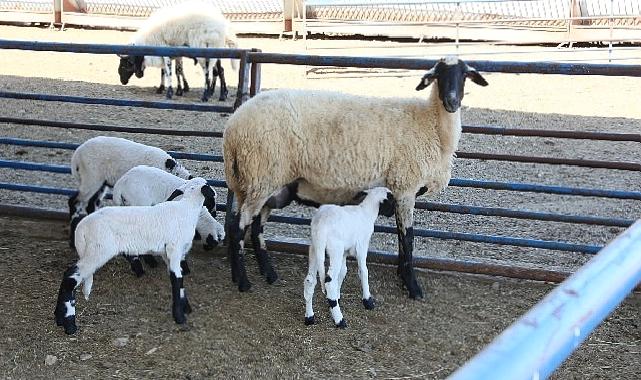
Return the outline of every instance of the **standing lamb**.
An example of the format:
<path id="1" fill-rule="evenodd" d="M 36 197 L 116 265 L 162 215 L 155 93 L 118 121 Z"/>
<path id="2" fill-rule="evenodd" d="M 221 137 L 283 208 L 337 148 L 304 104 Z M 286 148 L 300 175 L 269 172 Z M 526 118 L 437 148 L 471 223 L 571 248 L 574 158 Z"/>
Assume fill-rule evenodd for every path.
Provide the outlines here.
<path id="1" fill-rule="evenodd" d="M 413 212 L 416 196 L 426 192 L 433 194 L 445 188 L 450 180 L 453 159 L 461 133 L 460 107 L 466 78 L 482 86 L 488 85 L 485 79 L 474 69 L 455 57 L 440 59 L 424 76 L 415 90 L 422 90 L 437 81 L 427 100 L 366 97 L 333 92 L 300 90 L 278 90 L 262 92 L 242 105 L 228 120 L 224 134 L 224 159 L 227 184 L 236 197 L 233 223 L 228 229 L 229 249 L 233 280 L 238 282 L 239 290 L 244 291 L 250 288 L 245 269 L 242 238 L 251 224 L 253 246 L 263 273 L 275 278 L 260 231 L 272 208 L 282 207 L 292 200 L 300 200 L 312 204 L 346 204 L 361 190 L 383 185 L 390 189 L 397 203 L 396 218 L 399 247 L 398 273 L 408 290 L 410 298 L 422 298 L 422 290 L 415 276 L 413 265 Z M 281 197 L 285 193 L 284 202 L 275 201 L 273 195 L 278 193 Z"/>
<path id="2" fill-rule="evenodd" d="M 362 302 L 366 309 L 374 309 L 375 303 L 370 294 L 366 261 L 370 239 L 374 231 L 374 224 L 381 208 L 381 213 L 386 216 L 391 217 L 394 211 L 392 194 L 385 187 L 378 187 L 366 191 L 367 195 L 359 205 L 340 206 L 334 205 L 322 205 L 311 220 L 311 242 L 309 252 L 309 268 L 304 284 L 304 297 L 306 302 L 305 325 L 312 325 L 315 321 L 312 302 L 318 275 L 321 281 L 321 288 L 326 295 L 336 327 L 345 328 L 347 326 L 339 305 L 341 287 L 347 271 L 347 254 L 355 256 L 357 261 L 362 288 Z M 325 256 L 326 252 L 329 258 L 329 269 L 325 277 Z"/>
<path id="3" fill-rule="evenodd" d="M 203 48 L 210 48 L 237 47 L 236 36 L 231 30 L 229 23 L 218 9 L 210 3 L 197 1 L 193 2 L 180 3 L 162 8 L 152 14 L 135 34 L 132 40 L 132 45 L 169 46 Z M 203 70 L 205 78 L 205 87 L 201 100 L 206 102 L 214 92 L 216 78 L 221 77 L 221 88 L 219 101 L 225 100 L 227 95 L 227 88 L 223 70 L 220 60 L 216 60 L 216 66 L 212 68 L 213 72 L 212 83 L 210 83 L 210 58 L 198 58 L 197 61 Z M 139 79 L 144 76 L 146 57 L 140 56 L 121 56 L 120 67 L 131 73 L 131 67 Z M 171 99 L 173 95 L 173 88 L 171 82 L 171 57 L 161 57 L 163 65 L 167 87 L 166 98 Z M 232 68 L 236 62 L 232 60 Z"/>
<path id="4" fill-rule="evenodd" d="M 113 187 L 116 181 L 130 169 L 142 164 L 159 168 L 185 179 L 190 178 L 189 172 L 179 163 L 163 150 L 155 147 L 145 145 L 121 138 L 113 137 L 99 136 L 90 139 L 83 143 L 74 151 L 71 161 L 71 173 L 79 184 L 77 193 L 69 199 L 71 226 L 71 238 L 70 242 L 73 246 L 73 232 L 82 215 L 92 213 L 98 207 L 107 187 Z"/>
<path id="5" fill-rule="evenodd" d="M 75 288 L 82 283 L 85 300 L 90 296 L 93 280 L 93 274 L 112 258 L 122 253 L 126 255 L 141 255 L 149 252 L 165 255 L 168 260 L 173 299 L 172 312 L 175 322 L 179 324 L 185 323 L 185 313 L 191 313 L 191 308 L 184 290 L 180 263 L 191 248 L 194 233 L 206 194 L 211 191 L 204 178 L 194 178 L 186 183 L 182 190 L 184 194 L 181 200 L 161 203 L 154 206 L 106 207 L 82 219 L 78 225 L 75 239 L 79 260 L 65 271 L 59 291 L 54 313 L 57 326 L 64 326 L 65 333 L 72 334 L 77 330 L 75 322 Z"/>

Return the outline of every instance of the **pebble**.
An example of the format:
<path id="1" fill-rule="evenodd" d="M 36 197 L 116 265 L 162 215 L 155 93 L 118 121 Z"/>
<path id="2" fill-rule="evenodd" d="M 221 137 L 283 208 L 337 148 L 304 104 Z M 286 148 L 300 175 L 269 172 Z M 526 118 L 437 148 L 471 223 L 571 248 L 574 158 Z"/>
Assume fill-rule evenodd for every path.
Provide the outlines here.
<path id="1" fill-rule="evenodd" d="M 54 365 L 57 361 L 57 357 L 54 355 L 46 355 L 45 360 L 45 365 L 49 365 L 47 366 Z"/>
<path id="2" fill-rule="evenodd" d="M 501 285 L 497 282 L 494 282 L 491 287 L 494 290 L 499 290 L 500 286 Z"/>
<path id="3" fill-rule="evenodd" d="M 146 352 L 145 355 L 151 355 L 157 351 L 158 349 L 158 347 L 155 347 L 151 349 Z"/>
<path id="4" fill-rule="evenodd" d="M 91 359 L 92 357 L 92 355 L 90 354 L 84 353 L 86 354 L 81 354 L 79 358 L 80 358 L 81 361 L 85 361 Z"/>
<path id="5" fill-rule="evenodd" d="M 127 345 L 129 338 L 127 337 L 119 337 L 115 339 L 114 338 L 113 345 L 117 347 L 123 347 Z"/>

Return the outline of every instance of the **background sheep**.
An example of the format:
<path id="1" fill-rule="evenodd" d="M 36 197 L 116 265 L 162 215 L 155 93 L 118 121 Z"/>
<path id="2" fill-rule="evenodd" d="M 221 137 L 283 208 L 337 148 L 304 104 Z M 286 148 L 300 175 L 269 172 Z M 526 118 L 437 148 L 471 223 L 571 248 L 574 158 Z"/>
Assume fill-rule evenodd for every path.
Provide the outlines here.
<path id="1" fill-rule="evenodd" d="M 170 199 L 178 199 L 181 197 L 175 191 L 185 185 L 187 181 L 158 168 L 143 165 L 139 165 L 131 169 L 116 181 L 112 191 L 114 204 L 120 206 L 150 206 Z M 224 228 L 216 219 L 216 193 L 210 186 L 210 190 L 205 196 L 205 201 L 196 228 L 195 239 L 203 239 L 203 248 L 207 250 L 213 249 L 224 237 Z M 136 276 L 142 276 L 144 272 L 139 257 L 127 257 Z M 184 274 L 189 274 L 189 269 L 187 263 L 183 262 L 181 266 Z M 152 265 L 149 258 L 143 256 L 146 262 Z"/>
<path id="2" fill-rule="evenodd" d="M 113 137 L 99 136 L 90 139 L 83 143 L 74 151 L 71 161 L 71 173 L 78 183 L 78 193 L 71 197 L 69 201 L 71 224 L 71 239 L 69 243 L 73 244 L 73 233 L 81 215 L 92 213 L 99 205 L 108 187 L 113 187 L 116 181 L 130 169 L 138 165 L 143 164 L 159 168 L 183 178 L 189 178 L 190 174 L 182 165 L 161 149 L 145 145 L 121 138 Z"/>
<path id="3" fill-rule="evenodd" d="M 173 298 L 172 311 L 175 322 L 181 324 L 186 322 L 185 313 L 190 313 L 191 309 L 183 285 L 180 263 L 191 247 L 194 232 L 206 194 L 211 190 L 204 179 L 196 178 L 189 181 L 183 188 L 184 194 L 181 200 L 161 203 L 154 206 L 106 207 L 84 218 L 78 225 L 75 239 L 79 260 L 65 271 L 59 291 L 54 315 L 58 326 L 63 326 L 67 334 L 73 334 L 77 329 L 75 322 L 75 288 L 82 283 L 85 300 L 90 296 L 93 280 L 93 274 L 113 257 L 123 253 L 127 255 L 139 255 L 151 252 L 165 255 L 168 259 Z"/>
<path id="4" fill-rule="evenodd" d="M 132 45 L 173 46 L 185 46 L 199 48 L 208 48 L 237 47 L 236 36 L 231 30 L 229 23 L 218 9 L 210 3 L 200 2 L 185 2 L 162 8 L 152 14 L 135 34 L 132 40 Z M 216 60 L 216 65 L 212 69 L 213 76 L 211 84 L 209 75 L 211 59 L 198 57 L 197 61 L 203 70 L 205 78 L 205 88 L 201 100 L 206 101 L 213 95 L 216 78 L 221 77 L 221 90 L 219 100 L 225 100 L 227 95 L 227 88 L 223 70 L 220 60 Z M 130 72 L 132 68 L 138 78 L 143 77 L 146 59 L 142 56 L 127 56 L 121 58 L 120 67 L 123 67 L 123 71 Z M 166 83 L 168 84 L 166 96 L 169 100 L 173 95 L 173 88 L 171 84 L 171 59 L 167 57 L 162 57 Z M 232 68 L 236 62 L 232 60 Z"/>
<path id="5" fill-rule="evenodd" d="M 425 192 L 434 193 L 446 187 L 451 176 L 452 161 L 461 133 L 460 105 L 464 94 L 464 84 L 466 77 L 483 86 L 488 84 L 477 71 L 455 57 L 441 60 L 423 76 L 416 90 L 421 90 L 437 81 L 427 100 L 366 97 L 324 91 L 290 90 L 265 91 L 246 102 L 228 119 L 224 136 L 224 159 L 227 184 L 236 197 L 236 211 L 228 236 L 233 280 L 237 280 L 241 292 L 251 287 L 245 272 L 242 237 L 250 224 L 256 230 L 265 222 L 274 204 L 267 202 L 273 194 L 284 188 L 290 199 L 300 199 L 312 204 L 345 204 L 359 191 L 376 186 L 387 186 L 397 200 L 396 219 L 399 242 L 399 256 L 398 273 L 408 290 L 411 298 L 422 298 L 422 290 L 415 277 L 412 258 L 413 250 L 413 212 L 416 196 Z M 261 236 L 251 241 L 260 256 L 268 257 Z M 263 258 L 261 272 L 273 271 L 270 262 Z"/>
<path id="6" fill-rule="evenodd" d="M 366 309 L 374 309 L 375 303 L 370 294 L 366 261 L 370 238 L 374 231 L 374 224 L 382 204 L 387 204 L 381 211 L 383 215 L 392 216 L 394 211 L 393 204 L 393 198 L 389 190 L 383 187 L 379 187 L 366 191 L 367 195 L 359 205 L 342 206 L 332 205 L 322 205 L 311 220 L 311 240 L 309 252 L 309 268 L 304 284 L 304 297 L 306 302 L 305 325 L 312 325 L 315 321 L 312 302 L 318 275 L 321 281 L 321 288 L 325 294 L 326 288 L 327 299 L 335 325 L 341 328 L 348 327 L 337 302 L 341 299 L 340 292 L 347 270 L 347 254 L 355 256 L 357 261 L 362 288 L 362 300 Z M 325 277 L 325 256 L 326 252 L 329 258 L 329 269 Z"/>
<path id="7" fill-rule="evenodd" d="M 137 58 L 133 56 L 119 55 L 121 59 L 118 69 L 120 80 L 123 85 L 127 85 L 131 77 L 135 72 L 136 63 L 135 62 Z M 171 58 L 176 62 L 175 70 L 177 82 L 176 96 L 182 96 L 184 92 L 188 92 L 190 88 L 184 75 L 182 57 Z M 150 67 L 161 67 L 161 81 L 159 86 L 156 91 L 157 94 L 162 94 L 165 90 L 165 74 L 164 62 L 161 57 L 146 56 L 143 63 L 139 66 Z"/>

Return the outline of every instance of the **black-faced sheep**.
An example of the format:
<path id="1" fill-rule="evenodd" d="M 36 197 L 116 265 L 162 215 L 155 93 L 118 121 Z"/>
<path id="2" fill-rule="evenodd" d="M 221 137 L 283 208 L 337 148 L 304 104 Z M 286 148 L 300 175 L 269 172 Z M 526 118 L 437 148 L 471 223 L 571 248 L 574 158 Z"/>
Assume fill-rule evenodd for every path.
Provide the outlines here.
<path id="1" fill-rule="evenodd" d="M 359 191 L 378 186 L 387 186 L 396 200 L 396 219 L 399 243 L 398 273 L 408 290 L 411 298 L 422 298 L 422 290 L 415 276 L 413 265 L 413 211 L 417 193 L 437 193 L 446 187 L 451 176 L 452 161 L 461 135 L 460 107 L 466 78 L 484 87 L 488 83 L 478 72 L 457 58 L 449 57 L 441 60 L 424 75 L 416 89 L 421 90 L 437 81 L 427 100 L 366 97 L 333 92 L 305 90 L 278 90 L 262 92 L 242 105 L 228 120 L 224 134 L 224 159 L 227 184 L 236 197 L 236 208 L 233 223 L 228 229 L 229 249 L 232 267 L 232 279 L 238 281 L 239 291 L 250 289 L 245 269 L 242 238 L 250 226 L 255 237 L 252 242 L 261 262 L 261 273 L 274 274 L 259 230 L 272 209 L 279 206 L 269 198 L 285 189 L 290 199 L 299 199 L 312 204 L 347 204 Z"/>
<path id="2" fill-rule="evenodd" d="M 309 268 L 304 284 L 304 297 L 306 302 L 305 325 L 313 325 L 315 321 L 312 300 L 318 276 L 321 282 L 321 288 L 326 295 L 334 322 L 337 327 L 343 328 L 348 327 L 339 306 L 341 287 L 347 271 L 347 254 L 355 257 L 358 265 L 362 289 L 362 302 L 366 309 L 374 309 L 375 302 L 370 293 L 366 260 L 369 246 L 369 242 L 374 231 L 374 224 L 381 208 L 383 215 L 392 216 L 394 211 L 393 206 L 384 208 L 385 204 L 393 205 L 393 198 L 389 190 L 383 187 L 378 187 L 366 191 L 367 195 L 359 205 L 340 206 L 336 205 L 322 205 L 311 219 L 311 240 L 309 252 Z M 329 268 L 325 276 L 325 257 L 326 253 L 329 259 Z"/>
<path id="3" fill-rule="evenodd" d="M 169 46 L 203 48 L 237 47 L 236 36 L 231 30 L 229 23 L 218 9 L 210 3 L 197 1 L 193 2 L 180 3 L 159 9 L 150 16 L 132 38 L 132 45 Z M 220 76 L 221 82 L 220 101 L 225 100 L 227 95 L 227 88 L 223 70 L 220 60 L 216 60 L 216 66 L 211 68 L 213 74 L 211 83 L 209 78 L 211 58 L 198 58 L 197 61 L 203 70 L 205 78 L 205 86 L 201 101 L 207 101 L 213 95 L 216 78 Z M 119 71 L 122 83 L 123 73 L 131 77 L 132 70 L 138 78 L 143 77 L 147 57 L 139 56 L 121 56 Z M 165 75 L 165 81 L 168 85 L 166 95 L 169 100 L 173 95 L 173 88 L 171 82 L 171 57 L 161 57 Z M 232 67 L 236 62 L 232 60 Z"/>
<path id="4" fill-rule="evenodd" d="M 130 79 L 136 71 L 136 67 L 157 67 L 161 68 L 161 79 L 160 84 L 156 91 L 157 94 L 162 94 L 166 88 L 165 83 L 166 75 L 164 62 L 162 58 L 150 56 L 143 57 L 144 62 L 136 64 L 136 60 L 140 60 L 140 56 L 133 56 L 119 55 L 120 59 L 118 70 L 120 81 L 123 85 L 127 85 Z M 175 71 L 177 79 L 177 84 L 176 95 L 181 96 L 190 90 L 189 85 L 184 74 L 182 57 L 171 58 L 175 61 Z M 142 72 L 140 72 L 140 77 L 142 77 Z"/>
<path id="5" fill-rule="evenodd" d="M 120 254 L 131 255 L 141 255 L 151 252 L 158 255 L 164 255 L 168 261 L 173 298 L 172 311 L 175 322 L 181 324 L 186 322 L 185 313 L 192 312 L 183 285 L 182 273 L 180 264 L 191 247 L 195 230 L 205 197 L 211 190 L 204 178 L 194 178 L 186 183 L 182 190 L 184 194 L 180 200 L 160 203 L 154 206 L 108 207 L 103 208 L 81 220 L 77 227 L 75 243 L 80 259 L 65 271 L 59 291 L 54 313 L 57 326 L 63 326 L 66 334 L 74 334 L 77 328 L 75 322 L 75 288 L 83 282 L 83 292 L 87 300 L 91 292 L 94 273 L 112 258 Z"/>

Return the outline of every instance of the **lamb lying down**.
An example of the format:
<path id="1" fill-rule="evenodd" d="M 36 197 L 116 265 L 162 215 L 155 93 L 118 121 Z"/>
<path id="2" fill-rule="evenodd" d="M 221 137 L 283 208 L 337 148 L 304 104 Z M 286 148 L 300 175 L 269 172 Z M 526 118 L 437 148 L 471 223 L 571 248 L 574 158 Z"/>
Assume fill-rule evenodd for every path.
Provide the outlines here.
<path id="1" fill-rule="evenodd" d="M 347 271 L 346 259 L 348 254 L 356 257 L 362 288 L 362 300 L 366 309 L 373 309 L 375 305 L 369 289 L 366 260 L 370 239 L 374 231 L 374 224 L 380 208 L 381 214 L 387 216 L 392 216 L 394 212 L 394 200 L 390 191 L 383 187 L 377 187 L 366 191 L 366 196 L 360 204 L 343 206 L 331 205 L 322 205 L 311 220 L 311 240 L 309 256 L 309 269 L 304 284 L 304 297 L 306 302 L 305 325 L 312 325 L 315 321 L 312 303 L 318 275 L 321 280 L 321 289 L 326 295 L 336 327 L 344 328 L 348 326 L 337 303 L 340 298 L 340 290 Z M 329 269 L 325 277 L 325 252 L 329 258 Z"/>
<path id="2" fill-rule="evenodd" d="M 159 255 L 165 255 L 168 260 L 173 299 L 172 312 L 175 322 L 181 324 L 186 322 L 185 313 L 191 313 L 191 308 L 184 290 L 180 263 L 191 248 L 195 229 L 205 201 L 205 196 L 211 189 L 204 178 L 194 178 L 181 187 L 183 194 L 180 200 L 160 203 L 153 206 L 105 207 L 87 216 L 79 222 L 75 236 L 75 245 L 80 259 L 65 271 L 60 287 L 54 313 L 57 326 L 64 326 L 65 333 L 72 334 L 76 332 L 75 315 L 75 288 L 82 283 L 84 296 L 88 299 L 92 286 L 94 273 L 111 259 L 122 253 L 129 255 L 142 255 L 150 252 Z"/>

